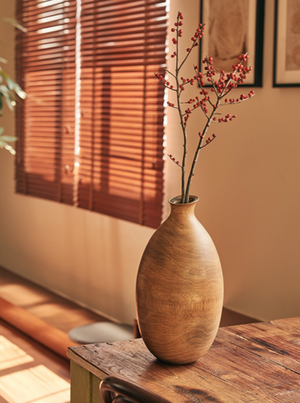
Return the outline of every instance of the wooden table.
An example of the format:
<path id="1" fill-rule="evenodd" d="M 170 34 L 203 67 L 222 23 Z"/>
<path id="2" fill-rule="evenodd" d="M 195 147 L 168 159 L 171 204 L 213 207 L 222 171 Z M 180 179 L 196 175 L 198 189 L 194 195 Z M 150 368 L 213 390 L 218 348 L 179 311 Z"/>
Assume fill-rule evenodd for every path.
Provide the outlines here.
<path id="1" fill-rule="evenodd" d="M 234 403 L 267 402 L 300 403 L 300 318 L 293 318 L 274 321 L 220 328 L 216 340 L 208 353 L 195 363 L 187 365 L 169 365 L 158 361 L 147 349 L 141 339 L 111 343 L 107 343 L 70 347 L 67 354 L 71 360 L 71 403 L 97 403 L 101 402 L 99 391 L 99 381 L 109 375 L 119 376 L 149 389 L 174 403 L 195 402 Z"/>

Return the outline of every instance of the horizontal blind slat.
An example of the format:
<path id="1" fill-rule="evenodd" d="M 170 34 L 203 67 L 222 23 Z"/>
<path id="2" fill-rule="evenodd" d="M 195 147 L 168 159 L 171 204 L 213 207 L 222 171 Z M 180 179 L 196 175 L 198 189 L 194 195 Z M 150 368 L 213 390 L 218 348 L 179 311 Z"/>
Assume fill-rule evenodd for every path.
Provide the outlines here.
<path id="1" fill-rule="evenodd" d="M 163 145 L 164 89 L 154 77 L 155 71 L 163 75 L 165 64 L 166 16 L 166 2 L 155 0 L 100 0 L 81 0 L 82 7 L 80 18 L 81 35 L 80 66 L 80 105 L 81 111 L 80 128 L 80 158 L 77 202 L 79 207 L 90 209 L 119 218 L 156 227 L 160 222 L 163 188 Z M 76 64 L 79 60 L 76 54 L 76 1 L 54 0 L 17 0 L 17 16 L 28 30 L 27 36 L 17 34 L 17 74 L 24 89 L 28 94 L 23 110 L 17 107 L 17 129 L 20 133 L 16 171 L 16 191 L 69 204 L 73 204 L 75 109 Z"/>

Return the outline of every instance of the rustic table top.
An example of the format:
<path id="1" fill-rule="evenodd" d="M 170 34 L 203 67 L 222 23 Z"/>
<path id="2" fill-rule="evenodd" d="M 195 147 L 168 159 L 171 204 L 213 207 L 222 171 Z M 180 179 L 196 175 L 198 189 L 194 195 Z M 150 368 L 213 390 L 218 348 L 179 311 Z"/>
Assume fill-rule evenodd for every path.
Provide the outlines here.
<path id="1" fill-rule="evenodd" d="M 266 403 L 271 402 L 300 403 L 300 318 L 295 318 L 228 327 L 219 329 L 216 339 L 209 351 L 195 363 L 187 365 L 168 365 L 157 360 L 147 349 L 141 339 L 110 343 L 101 343 L 82 346 L 76 346 L 68 348 L 68 355 L 70 359 L 96 376 L 102 379 L 109 375 L 118 376 L 145 387 L 175 403 L 194 402 L 240 403 L 261 402 Z"/>

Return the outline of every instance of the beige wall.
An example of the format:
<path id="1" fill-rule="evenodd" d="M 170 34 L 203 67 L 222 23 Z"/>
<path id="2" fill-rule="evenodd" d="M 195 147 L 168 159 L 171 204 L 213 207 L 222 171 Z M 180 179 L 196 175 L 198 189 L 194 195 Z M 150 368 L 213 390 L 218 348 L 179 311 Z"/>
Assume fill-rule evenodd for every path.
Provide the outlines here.
<path id="1" fill-rule="evenodd" d="M 246 103 L 232 107 L 230 111 L 239 117 L 232 123 L 218 127 L 216 141 L 202 152 L 192 192 L 201 198 L 197 208 L 197 216 L 214 239 L 222 262 L 225 282 L 225 306 L 260 319 L 269 319 L 300 315 L 300 250 L 299 246 L 300 232 L 300 162 L 299 158 L 300 140 L 299 132 L 300 122 L 299 108 L 300 88 L 272 88 L 273 33 L 274 1 L 266 0 L 263 88 L 256 88 L 256 97 Z M 0 265 L 117 319 L 130 323 L 135 315 L 134 291 L 137 268 L 143 250 L 153 230 L 97 214 L 50 202 L 14 194 L 14 158 L 0 149 Z M 171 21 L 179 9 L 184 13 L 184 30 L 198 23 L 198 1 L 171 0 Z M 168 113 L 168 152 L 180 155 L 182 145 L 176 118 Z M 179 192 L 179 179 L 177 168 L 168 161 L 166 165 L 166 200 Z M 8 46 L 5 50 L 1 46 L 1 54 L 13 59 L 12 47 L 13 31 L 7 27 L 4 38 Z M 1 15 L 13 15 L 13 2 L 0 0 Z M 194 119 L 191 123 L 191 138 L 190 156 L 193 149 L 193 131 L 199 131 L 199 122 Z M 6 131 L 13 130 L 11 114 L 5 112 Z M 3 37 L 3 24 L 1 24 L 1 40 Z M 190 37 L 190 32 L 185 35 L 187 42 Z"/>

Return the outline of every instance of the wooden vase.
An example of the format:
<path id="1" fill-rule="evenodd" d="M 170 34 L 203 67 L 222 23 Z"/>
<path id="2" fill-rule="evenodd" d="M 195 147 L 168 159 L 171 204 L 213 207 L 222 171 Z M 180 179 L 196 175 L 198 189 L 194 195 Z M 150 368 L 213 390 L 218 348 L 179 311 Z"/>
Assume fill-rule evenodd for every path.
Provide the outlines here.
<path id="1" fill-rule="evenodd" d="M 222 311 L 223 299 L 223 279 L 221 266 L 218 254 L 212 239 L 196 217 L 194 211 L 198 198 L 191 195 L 191 203 L 181 204 L 179 196 L 170 200 L 171 210 L 170 216 L 156 231 L 151 238 L 143 254 L 137 275 L 136 294 L 137 318 L 140 332 L 145 343 L 152 354 L 162 361 L 175 364 L 187 364 L 195 361 L 208 351 L 214 340 L 219 326 Z"/>

